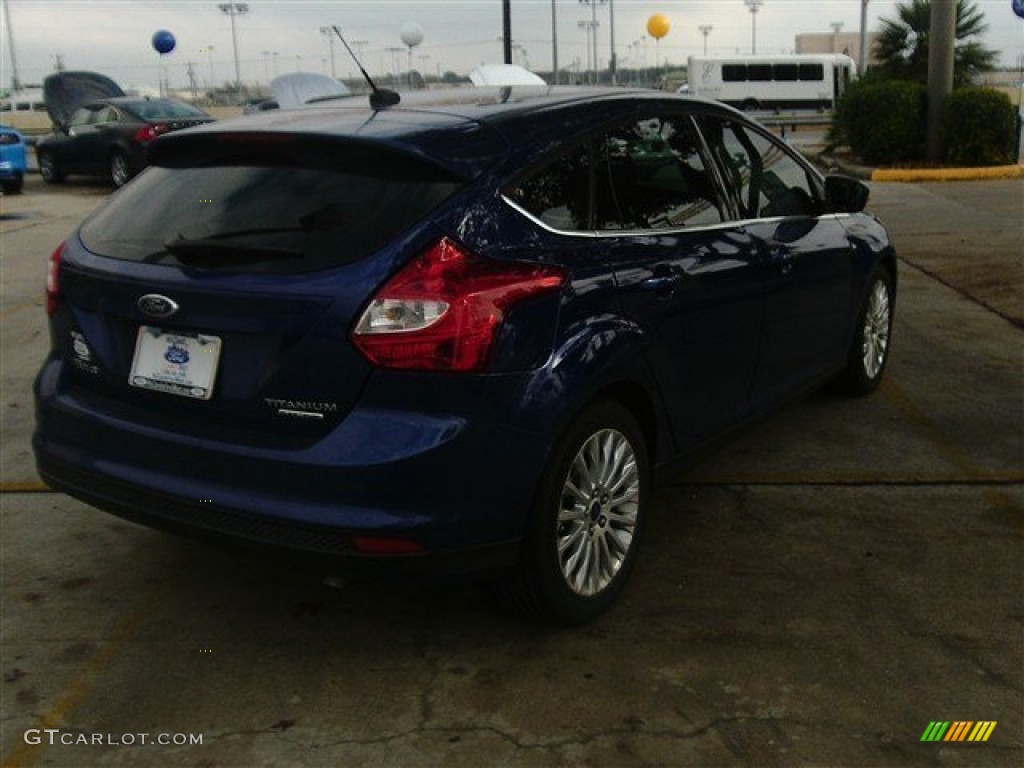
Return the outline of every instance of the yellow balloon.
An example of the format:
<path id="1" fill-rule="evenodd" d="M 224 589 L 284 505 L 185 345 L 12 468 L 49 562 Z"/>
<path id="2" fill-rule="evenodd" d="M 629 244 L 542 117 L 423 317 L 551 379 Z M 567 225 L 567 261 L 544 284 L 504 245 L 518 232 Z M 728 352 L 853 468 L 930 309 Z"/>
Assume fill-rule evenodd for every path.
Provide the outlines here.
<path id="1" fill-rule="evenodd" d="M 653 14 L 647 21 L 646 28 L 648 33 L 658 41 L 669 33 L 670 27 L 670 21 L 664 14 Z"/>

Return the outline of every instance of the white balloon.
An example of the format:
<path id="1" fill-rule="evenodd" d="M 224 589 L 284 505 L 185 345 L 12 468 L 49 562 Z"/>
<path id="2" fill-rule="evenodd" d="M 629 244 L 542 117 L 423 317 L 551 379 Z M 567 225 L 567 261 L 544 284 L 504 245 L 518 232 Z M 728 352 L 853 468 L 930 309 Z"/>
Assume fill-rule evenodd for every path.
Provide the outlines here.
<path id="1" fill-rule="evenodd" d="M 407 22 L 401 27 L 400 34 L 401 41 L 408 47 L 412 48 L 422 43 L 424 36 L 423 28 L 418 24 L 413 22 Z"/>

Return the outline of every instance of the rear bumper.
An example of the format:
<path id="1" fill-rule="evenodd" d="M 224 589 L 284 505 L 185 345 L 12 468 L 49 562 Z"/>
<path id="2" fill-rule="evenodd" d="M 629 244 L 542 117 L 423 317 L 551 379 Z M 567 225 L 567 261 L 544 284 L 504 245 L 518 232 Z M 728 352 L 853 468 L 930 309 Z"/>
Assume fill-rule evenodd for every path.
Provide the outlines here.
<path id="1" fill-rule="evenodd" d="M 60 385 L 62 364 L 51 357 L 36 380 L 36 430 L 33 443 L 39 473 L 50 486 L 114 514 L 156 528 L 315 555 L 356 560 L 455 562 L 457 571 L 506 566 L 513 562 L 531 501 L 549 449 L 547 437 L 503 425 L 483 415 L 450 416 L 368 406 L 354 409 L 325 438 L 303 448 L 241 445 L 180 432 L 139 423 L 118 412 L 115 401 L 105 406 Z M 355 536 L 409 539 L 420 545 L 427 554 L 366 556 L 351 544 Z"/>
<path id="2" fill-rule="evenodd" d="M 48 486 L 111 514 L 148 527 L 202 540 L 210 540 L 235 546 L 254 547 L 329 565 L 380 573 L 385 567 L 397 576 L 408 573 L 458 576 L 506 569 L 515 565 L 519 556 L 519 542 L 506 542 L 453 552 L 384 556 L 371 556 L 358 553 L 353 546 L 353 531 L 252 514 L 158 492 L 82 471 L 62 462 L 39 455 L 37 465 L 40 476 Z"/>

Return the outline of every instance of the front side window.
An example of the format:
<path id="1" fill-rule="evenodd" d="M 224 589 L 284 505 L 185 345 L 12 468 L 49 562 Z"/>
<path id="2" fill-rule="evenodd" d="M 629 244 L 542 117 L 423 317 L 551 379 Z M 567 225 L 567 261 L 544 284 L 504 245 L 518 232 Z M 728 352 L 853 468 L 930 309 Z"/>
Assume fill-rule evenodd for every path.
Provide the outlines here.
<path id="1" fill-rule="evenodd" d="M 724 219 L 712 179 L 699 152 L 697 138 L 688 117 L 645 119 L 629 123 L 607 133 L 599 142 L 595 151 L 595 181 L 594 212 L 595 228 L 599 230 L 652 230 L 716 224 Z"/>
<path id="2" fill-rule="evenodd" d="M 764 218 L 786 216 L 815 215 L 819 209 L 815 188 L 805 167 L 780 144 L 759 133 L 729 121 L 715 118 L 702 118 L 701 126 L 731 188 L 743 218 Z"/>

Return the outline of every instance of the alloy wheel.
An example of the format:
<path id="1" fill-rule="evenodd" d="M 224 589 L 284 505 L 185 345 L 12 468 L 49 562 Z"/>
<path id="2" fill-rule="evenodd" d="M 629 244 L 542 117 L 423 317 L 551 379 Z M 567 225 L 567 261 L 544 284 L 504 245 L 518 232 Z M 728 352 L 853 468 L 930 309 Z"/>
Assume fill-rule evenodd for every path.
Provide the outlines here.
<path id="1" fill-rule="evenodd" d="M 583 444 L 569 468 L 563 487 L 557 521 L 558 560 L 562 575 L 571 590 L 581 596 L 593 596 L 608 587 L 626 560 L 637 527 L 640 487 L 640 478 L 634 448 L 622 433 L 613 429 L 604 429 L 590 436 Z"/>
<path id="2" fill-rule="evenodd" d="M 862 357 L 864 372 L 869 379 L 874 379 L 879 375 L 884 365 L 888 348 L 890 321 L 890 305 L 888 289 L 884 281 L 878 279 L 873 287 L 869 297 L 865 313 L 862 344 Z"/>

